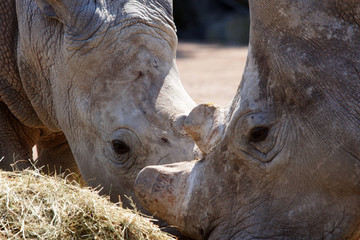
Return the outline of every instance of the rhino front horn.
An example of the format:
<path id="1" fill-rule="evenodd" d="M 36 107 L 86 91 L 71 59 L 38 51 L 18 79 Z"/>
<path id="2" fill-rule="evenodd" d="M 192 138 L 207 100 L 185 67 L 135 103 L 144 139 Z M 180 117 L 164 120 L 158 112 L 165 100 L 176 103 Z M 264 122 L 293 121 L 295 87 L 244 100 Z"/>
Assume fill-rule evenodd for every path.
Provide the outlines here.
<path id="1" fill-rule="evenodd" d="M 155 214 L 155 216 L 162 219 L 166 218 L 168 223 L 173 225 L 180 226 L 184 225 L 184 221 L 183 216 L 185 215 L 180 213 L 184 212 L 183 205 L 186 194 L 187 182 L 188 177 L 194 164 L 193 162 L 184 162 L 158 166 L 149 166 L 144 168 L 138 175 L 135 181 L 135 191 L 144 207 L 151 212 Z"/>
<path id="2" fill-rule="evenodd" d="M 226 114 L 224 109 L 218 107 L 211 104 L 200 104 L 191 111 L 189 115 L 184 122 L 184 128 L 187 132 L 192 137 L 203 154 L 208 154 L 220 141 L 224 133 L 225 129 L 225 118 Z"/>

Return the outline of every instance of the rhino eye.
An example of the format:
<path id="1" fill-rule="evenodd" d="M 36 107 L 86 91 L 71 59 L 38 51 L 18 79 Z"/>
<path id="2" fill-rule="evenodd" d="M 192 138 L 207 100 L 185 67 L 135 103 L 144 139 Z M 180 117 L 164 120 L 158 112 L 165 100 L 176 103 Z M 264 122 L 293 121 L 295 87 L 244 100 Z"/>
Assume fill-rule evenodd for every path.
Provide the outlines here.
<path id="1" fill-rule="evenodd" d="M 130 148 L 127 144 L 120 140 L 113 140 L 112 142 L 113 148 L 116 153 L 120 155 L 122 155 L 129 152 L 130 150 Z"/>
<path id="2" fill-rule="evenodd" d="M 259 142 L 265 140 L 268 134 L 269 130 L 269 128 L 267 127 L 256 127 L 252 129 L 251 130 L 249 136 L 249 138 L 248 136 L 250 142 Z"/>

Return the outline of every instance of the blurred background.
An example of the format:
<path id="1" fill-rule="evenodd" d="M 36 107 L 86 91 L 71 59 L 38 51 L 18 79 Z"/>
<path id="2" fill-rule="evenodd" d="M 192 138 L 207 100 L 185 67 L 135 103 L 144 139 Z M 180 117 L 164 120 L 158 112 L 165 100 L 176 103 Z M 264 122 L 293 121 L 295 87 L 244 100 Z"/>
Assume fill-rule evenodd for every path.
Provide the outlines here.
<path id="1" fill-rule="evenodd" d="M 216 43 L 228 44 L 247 45 L 248 43 L 249 27 L 249 17 L 248 0 L 174 0 L 174 18 L 178 31 L 178 36 L 180 40 L 201 41 Z"/>
<path id="2" fill-rule="evenodd" d="M 179 40 L 177 55 L 177 63 L 183 85 L 191 97 L 198 103 L 212 103 L 220 105 L 228 105 L 231 101 L 241 80 L 242 75 L 246 62 L 250 23 L 249 18 L 248 0 L 174 0 L 174 18 L 177 29 L 177 33 Z"/>

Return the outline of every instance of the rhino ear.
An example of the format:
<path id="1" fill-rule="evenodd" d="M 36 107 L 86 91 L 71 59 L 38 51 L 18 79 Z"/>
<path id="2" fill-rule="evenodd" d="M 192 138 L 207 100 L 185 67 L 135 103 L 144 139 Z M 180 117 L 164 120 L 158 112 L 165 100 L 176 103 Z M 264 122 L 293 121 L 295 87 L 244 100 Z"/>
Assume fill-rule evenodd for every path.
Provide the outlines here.
<path id="1" fill-rule="evenodd" d="M 36 2 L 42 13 L 45 17 L 56 19 L 61 21 L 63 20 L 63 16 L 64 8 L 62 3 L 60 2 L 62 1 L 54 0 L 36 0 Z"/>

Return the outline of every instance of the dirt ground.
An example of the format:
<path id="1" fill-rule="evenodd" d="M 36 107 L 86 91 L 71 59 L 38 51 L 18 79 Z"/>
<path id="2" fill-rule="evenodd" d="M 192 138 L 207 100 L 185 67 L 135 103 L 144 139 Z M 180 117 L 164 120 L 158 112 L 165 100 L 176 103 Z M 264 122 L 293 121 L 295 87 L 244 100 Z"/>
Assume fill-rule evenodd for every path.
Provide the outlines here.
<path id="1" fill-rule="evenodd" d="M 205 44 L 180 42 L 178 46 L 177 57 L 177 65 L 180 73 L 182 84 L 191 97 L 198 103 L 214 103 L 218 105 L 228 105 L 234 96 L 241 79 L 243 71 L 245 66 L 247 54 L 247 47 L 225 46 L 210 44 Z"/>

